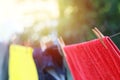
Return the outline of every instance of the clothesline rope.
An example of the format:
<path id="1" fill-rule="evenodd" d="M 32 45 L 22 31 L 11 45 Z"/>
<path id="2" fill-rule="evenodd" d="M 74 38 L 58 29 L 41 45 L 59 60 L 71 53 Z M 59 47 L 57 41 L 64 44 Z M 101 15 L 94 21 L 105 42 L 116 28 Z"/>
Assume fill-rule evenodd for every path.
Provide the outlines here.
<path id="1" fill-rule="evenodd" d="M 120 31 L 119 33 L 114 34 L 110 36 L 112 38 L 117 36 L 120 35 Z"/>

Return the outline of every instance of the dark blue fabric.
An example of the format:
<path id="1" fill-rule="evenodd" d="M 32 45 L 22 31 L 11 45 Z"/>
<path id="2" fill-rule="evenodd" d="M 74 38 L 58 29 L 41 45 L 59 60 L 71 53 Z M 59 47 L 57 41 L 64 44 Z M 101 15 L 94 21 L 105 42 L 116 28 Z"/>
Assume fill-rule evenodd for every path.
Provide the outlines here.
<path id="1" fill-rule="evenodd" d="M 62 57 L 59 52 L 57 46 L 52 46 L 50 47 L 45 50 L 47 52 L 45 53 L 47 56 L 51 56 L 54 64 L 54 67 L 58 73 L 62 73 L 63 71 L 62 72 L 63 66 L 63 61 Z"/>
<path id="2" fill-rule="evenodd" d="M 58 75 L 64 75 L 65 79 L 66 77 L 66 70 L 63 62 L 63 58 L 58 49 L 58 46 L 56 45 L 49 47 L 45 50 L 46 53 L 45 54 L 52 57 L 53 62 L 54 64 L 54 68 Z"/>
<path id="3" fill-rule="evenodd" d="M 46 68 L 44 67 L 49 67 L 54 66 L 54 63 L 53 65 L 51 56 L 46 56 L 45 53 L 46 52 L 44 52 L 39 48 L 35 48 L 33 54 L 35 60 L 38 67 L 42 69 Z"/>
<path id="4" fill-rule="evenodd" d="M 49 72 L 44 71 L 44 80 L 57 80 L 52 76 L 48 73 Z"/>
<path id="5" fill-rule="evenodd" d="M 0 80 L 8 80 L 8 59 L 9 53 L 8 55 L 9 49 L 9 48 L 8 44 L 2 43 L 0 43 Z"/>
<path id="6" fill-rule="evenodd" d="M 44 54 L 47 52 L 43 52 L 40 48 L 35 48 L 33 53 L 33 57 L 36 64 L 39 77 L 39 80 L 56 80 L 44 70 L 47 68 L 53 68 L 54 66 L 52 59 L 52 57 L 48 55 Z"/>
<path id="7" fill-rule="evenodd" d="M 60 54 L 57 46 L 55 44 L 54 46 L 48 47 L 44 52 L 39 48 L 35 48 L 33 54 L 34 60 L 36 64 L 38 72 L 39 78 L 39 80 L 56 80 L 53 76 L 46 72 L 48 71 L 45 70 L 53 69 L 51 70 L 55 70 L 55 71 L 58 76 L 63 75 L 65 78 L 65 80 L 67 79 L 66 76 L 67 78 L 66 70 L 63 62 L 63 58 Z"/>

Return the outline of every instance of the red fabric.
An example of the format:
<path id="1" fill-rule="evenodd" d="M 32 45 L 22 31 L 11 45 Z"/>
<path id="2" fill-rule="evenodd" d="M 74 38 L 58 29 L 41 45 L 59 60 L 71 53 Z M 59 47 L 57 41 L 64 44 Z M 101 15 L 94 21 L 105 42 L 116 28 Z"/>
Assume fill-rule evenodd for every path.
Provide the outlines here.
<path id="1" fill-rule="evenodd" d="M 66 56 L 66 60 L 68 64 L 74 79 L 75 80 L 120 80 L 120 52 L 119 50 L 111 40 L 109 37 L 105 37 L 104 39 L 103 37 L 103 40 L 105 43 L 107 47 L 106 49 L 103 45 L 103 43 L 102 45 L 99 39 L 97 39 L 86 42 L 78 44 L 70 45 L 64 47 L 65 54 Z"/>

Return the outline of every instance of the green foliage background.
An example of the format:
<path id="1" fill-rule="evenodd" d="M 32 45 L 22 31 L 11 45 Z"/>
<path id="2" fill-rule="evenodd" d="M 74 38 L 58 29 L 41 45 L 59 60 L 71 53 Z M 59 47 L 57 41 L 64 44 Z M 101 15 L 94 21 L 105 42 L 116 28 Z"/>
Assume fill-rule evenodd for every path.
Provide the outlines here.
<path id="1" fill-rule="evenodd" d="M 36 23 L 26 29 L 25 28 L 24 35 L 21 36 L 26 38 L 29 38 L 33 33 L 37 33 L 37 35 L 42 37 L 43 36 L 50 34 L 53 30 L 57 31 L 58 35 L 63 37 L 63 40 L 64 38 L 66 44 L 70 44 L 75 43 L 86 41 L 93 39 L 96 37 L 93 33 L 91 29 L 94 27 L 97 27 L 104 35 L 109 36 L 117 33 L 120 32 L 120 0 L 57 0 L 59 5 L 59 9 L 60 15 L 58 19 L 57 18 L 58 23 L 57 27 L 53 28 L 51 28 L 45 27 L 44 29 L 37 32 L 34 31 L 33 28 L 40 21 L 36 21 Z M 120 47 L 120 38 L 119 36 L 112 38 L 115 43 Z"/>

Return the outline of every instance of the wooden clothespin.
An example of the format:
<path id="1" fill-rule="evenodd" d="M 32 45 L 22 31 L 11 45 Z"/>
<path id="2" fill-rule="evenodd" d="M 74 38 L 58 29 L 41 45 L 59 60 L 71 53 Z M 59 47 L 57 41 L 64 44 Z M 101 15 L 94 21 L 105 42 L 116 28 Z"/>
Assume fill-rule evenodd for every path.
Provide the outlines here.
<path id="1" fill-rule="evenodd" d="M 40 44 L 40 45 L 43 52 L 46 48 L 46 45 L 45 44 L 41 39 Z"/>
<path id="2" fill-rule="evenodd" d="M 65 52 L 63 48 L 65 47 L 65 44 L 62 37 L 61 37 L 57 39 L 59 44 L 60 44 L 60 46 L 65 57 L 66 57 L 66 56 Z"/>
<path id="3" fill-rule="evenodd" d="M 100 41 L 107 50 L 107 47 L 104 42 L 103 40 L 104 36 L 96 27 L 93 29 L 92 30 L 97 37 L 98 37 Z"/>
<path id="4" fill-rule="evenodd" d="M 65 44 L 62 37 L 59 38 L 60 41 L 62 46 L 63 46 L 64 48 Z"/>

